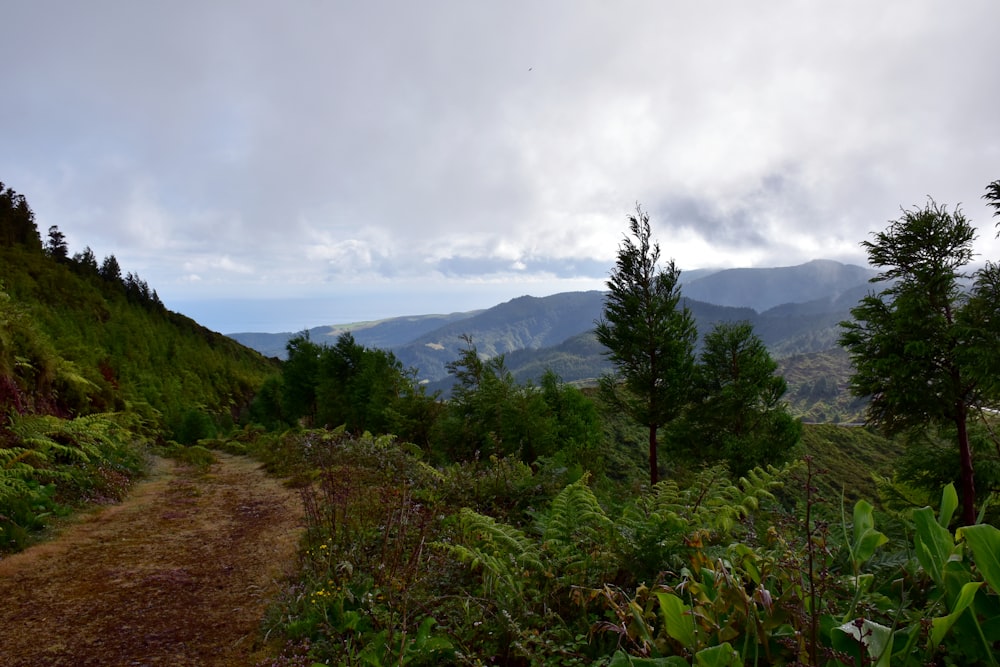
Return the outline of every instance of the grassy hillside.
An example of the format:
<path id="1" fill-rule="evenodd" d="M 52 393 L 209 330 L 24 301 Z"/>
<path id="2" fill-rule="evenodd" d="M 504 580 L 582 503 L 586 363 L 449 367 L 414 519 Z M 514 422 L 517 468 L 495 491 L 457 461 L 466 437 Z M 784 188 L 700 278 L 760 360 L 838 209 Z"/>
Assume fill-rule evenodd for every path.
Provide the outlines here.
<path id="1" fill-rule="evenodd" d="M 124 283 L 108 280 L 75 269 L 72 263 L 58 263 L 48 256 L 19 247 L 0 248 L 0 282 L 7 297 L 7 314 L 32 323 L 36 339 L 26 341 L 24 333 L 4 342 L 7 376 L 36 406 L 48 405 L 54 413 L 69 415 L 128 408 L 150 412 L 169 426 L 191 409 L 205 410 L 222 418 L 236 418 L 265 378 L 277 368 L 260 354 L 167 309 L 155 301 L 131 296 Z M 51 384 L 58 374 L 75 374 L 74 389 Z"/>
<path id="2" fill-rule="evenodd" d="M 849 508 L 858 500 L 865 499 L 875 503 L 879 499 L 875 475 L 891 477 L 894 469 L 895 462 L 903 452 L 903 447 L 898 441 L 885 438 L 865 428 L 830 424 L 804 424 L 801 446 L 803 456 L 812 456 L 814 469 L 820 472 L 815 480 L 821 496 L 828 504 L 838 503 L 842 493 Z"/>
<path id="3" fill-rule="evenodd" d="M 827 423 L 856 423 L 862 421 L 865 402 L 851 396 L 848 386 L 853 369 L 848 355 L 842 348 L 834 347 L 823 351 L 792 355 L 778 359 L 780 374 L 786 379 L 788 390 L 785 396 L 792 413 L 799 416 L 806 422 Z"/>
<path id="4" fill-rule="evenodd" d="M 164 307 L 154 292 L 133 274 L 102 276 L 93 261 L 80 262 L 42 250 L 37 244 L 0 245 L 0 551 L 23 548 L 49 517 L 69 513 L 81 503 L 121 499 L 145 466 L 145 445 L 172 439 L 187 443 L 228 430 L 267 377 L 278 371 L 273 361 Z"/>

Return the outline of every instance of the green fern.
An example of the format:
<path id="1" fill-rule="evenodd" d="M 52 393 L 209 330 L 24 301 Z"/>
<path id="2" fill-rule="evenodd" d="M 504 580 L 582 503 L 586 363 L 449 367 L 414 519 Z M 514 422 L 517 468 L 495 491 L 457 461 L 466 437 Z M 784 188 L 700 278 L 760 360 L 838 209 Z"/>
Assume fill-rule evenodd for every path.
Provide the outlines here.
<path id="1" fill-rule="evenodd" d="M 23 447 L 34 450 L 54 464 L 61 461 L 70 462 L 90 463 L 91 458 L 100 458 L 100 443 L 105 439 L 103 422 L 92 420 L 87 421 L 100 425 L 92 430 L 74 420 L 66 420 L 50 415 L 23 415 L 12 419 L 8 428 L 20 442 Z"/>
<path id="2" fill-rule="evenodd" d="M 683 549 L 692 545 L 718 541 L 732 535 L 743 519 L 757 511 L 763 501 L 774 498 L 772 493 L 788 469 L 754 469 L 735 483 L 729 479 L 725 466 L 714 466 L 706 469 L 697 474 L 691 483 L 683 488 L 673 480 L 660 481 L 650 492 L 625 509 L 618 524 L 618 548 L 627 566 L 639 580 L 652 580 L 662 570 L 683 566 L 683 559 L 678 558 Z"/>
<path id="3" fill-rule="evenodd" d="M 610 567 L 611 557 L 608 549 L 615 524 L 607 515 L 588 485 L 589 473 L 578 481 L 565 487 L 553 500 L 549 509 L 537 520 L 537 528 L 542 538 L 542 544 L 549 567 L 549 573 L 574 574 L 585 576 L 588 572 L 603 573 Z"/>
<path id="4" fill-rule="evenodd" d="M 472 569 L 481 571 L 485 594 L 496 599 L 503 609 L 511 611 L 524 604 L 523 600 L 526 587 L 544 567 L 539 546 L 522 531 L 464 507 L 459 514 L 463 543 L 442 545 L 460 560 L 469 564 Z"/>

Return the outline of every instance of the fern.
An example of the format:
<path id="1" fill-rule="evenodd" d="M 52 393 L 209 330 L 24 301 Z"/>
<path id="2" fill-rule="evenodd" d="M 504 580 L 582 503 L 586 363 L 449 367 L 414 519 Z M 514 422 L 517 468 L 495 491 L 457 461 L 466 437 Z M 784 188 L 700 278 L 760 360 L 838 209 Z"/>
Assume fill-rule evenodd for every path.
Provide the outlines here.
<path id="1" fill-rule="evenodd" d="M 537 528 L 542 538 L 544 552 L 549 563 L 549 573 L 569 574 L 574 573 L 585 575 L 593 569 L 603 572 L 610 566 L 610 555 L 608 548 L 614 525 L 601 506 L 593 492 L 588 485 L 589 473 L 578 481 L 565 487 L 553 500 L 549 509 L 537 522 Z"/>
<path id="2" fill-rule="evenodd" d="M 92 432 L 80 427 L 73 421 L 61 419 L 50 415 L 22 415 L 12 420 L 8 428 L 25 448 L 30 448 L 43 455 L 53 464 L 61 461 L 87 463 L 94 457 L 100 458 L 100 449 L 97 443 L 103 439 L 102 429 L 96 429 Z"/>
<path id="3" fill-rule="evenodd" d="M 619 548 L 628 567 L 638 579 L 651 579 L 670 566 L 681 566 L 683 562 L 677 558 L 685 547 L 718 541 L 733 534 L 742 520 L 757 511 L 764 500 L 773 499 L 772 493 L 788 469 L 753 469 L 737 482 L 730 481 L 725 466 L 714 466 L 697 473 L 691 484 L 682 488 L 673 480 L 660 481 L 648 495 L 643 496 L 626 508 L 619 523 Z"/>
<path id="4" fill-rule="evenodd" d="M 460 560 L 469 564 L 473 570 L 481 570 L 485 594 L 496 599 L 503 609 L 510 611 L 524 604 L 523 598 L 527 583 L 538 573 L 544 571 L 539 546 L 523 532 L 515 527 L 500 523 L 490 517 L 478 513 L 464 507 L 459 514 L 463 543 L 442 545 Z"/>

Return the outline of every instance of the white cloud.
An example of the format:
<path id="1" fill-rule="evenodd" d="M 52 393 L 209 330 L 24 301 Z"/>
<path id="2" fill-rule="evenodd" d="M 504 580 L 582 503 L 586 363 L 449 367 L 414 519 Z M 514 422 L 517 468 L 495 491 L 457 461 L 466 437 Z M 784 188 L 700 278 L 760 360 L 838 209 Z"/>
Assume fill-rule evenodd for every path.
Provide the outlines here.
<path id="1" fill-rule="evenodd" d="M 990 84 L 1000 48 L 994 34 L 1000 11 L 994 0 L 972 0 L 946 7 L 932 0 L 817 4 L 784 0 L 763 5 L 732 1 L 710 4 L 565 2 L 484 4 L 455 2 L 300 3 L 280 6 L 258 0 L 170 5 L 101 0 L 87 4 L 65 1 L 7 7 L 5 21 L 17 27 L 0 42 L 0 56 L 9 67 L 0 119 L 0 179 L 29 197 L 42 229 L 58 223 L 75 251 L 90 244 L 98 255 L 116 254 L 125 270 L 135 270 L 163 295 L 258 293 L 294 295 L 369 282 L 385 292 L 425 278 L 433 290 L 450 281 L 519 281 L 527 291 L 553 276 L 593 278 L 612 263 L 628 215 L 639 201 L 649 212 L 665 253 L 686 267 L 790 264 L 820 256 L 863 262 L 858 242 L 927 195 L 964 209 L 981 226 L 981 252 L 998 254 L 991 221 L 979 198 L 987 183 L 1000 177 L 1000 141 L 995 118 L 1000 90 Z"/>

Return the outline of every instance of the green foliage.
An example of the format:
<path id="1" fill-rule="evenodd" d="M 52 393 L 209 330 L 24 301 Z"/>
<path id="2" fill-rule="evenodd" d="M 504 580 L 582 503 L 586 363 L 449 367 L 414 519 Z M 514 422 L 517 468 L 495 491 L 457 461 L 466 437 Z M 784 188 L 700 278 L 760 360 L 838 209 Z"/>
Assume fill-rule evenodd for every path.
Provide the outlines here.
<path id="1" fill-rule="evenodd" d="M 965 524 L 974 523 L 976 499 L 973 458 L 967 431 L 970 412 L 985 400 L 995 399 L 996 382 L 988 369 L 997 369 L 996 352 L 1000 337 L 1000 282 L 990 264 L 976 277 L 971 297 L 962 286 L 964 267 L 972 261 L 975 230 L 959 209 L 952 211 L 931 201 L 922 209 L 904 210 L 902 217 L 864 243 L 871 264 L 884 270 L 876 279 L 890 281 L 882 292 L 868 295 L 851 312 L 854 319 L 843 323 L 842 345 L 848 350 L 856 369 L 851 384 L 853 394 L 871 398 L 866 412 L 868 421 L 890 434 L 943 425 L 955 429 Z"/>
<path id="2" fill-rule="evenodd" d="M 299 461 L 313 473 L 300 472 L 309 520 L 301 581 L 271 618 L 273 630 L 296 642 L 308 640 L 314 661 L 353 664 L 364 659 L 421 664 L 728 664 L 920 665 L 950 657 L 961 664 L 987 664 L 993 659 L 991 643 L 1000 639 L 996 583 L 1000 573 L 1000 531 L 988 526 L 949 530 L 959 502 L 953 487 L 945 490 L 937 511 L 926 508 L 897 513 L 901 526 L 888 522 L 869 501 L 859 500 L 837 520 L 822 511 L 817 488 L 840 489 L 838 484 L 821 485 L 815 463 L 778 470 L 755 470 L 740 480 L 731 480 L 721 466 L 662 482 L 638 497 L 602 501 L 587 475 L 557 488 L 515 458 L 497 458 L 432 469 L 419 458 L 420 451 L 385 437 L 352 437 L 341 431 L 247 432 L 249 451 L 273 450 L 273 461 Z M 850 455 L 883 441 L 862 429 L 830 427 Z M 801 494 L 787 480 L 800 478 Z"/>
<path id="3" fill-rule="evenodd" d="M 250 412 L 256 420 L 272 427 L 300 422 L 305 426 L 320 425 L 330 428 L 341 426 L 354 433 L 369 431 L 379 433 L 389 432 L 423 447 L 429 447 L 430 427 L 439 411 L 434 397 L 426 395 L 423 387 L 417 386 L 411 373 L 405 370 L 391 352 L 359 346 L 349 332 L 339 335 L 335 346 L 319 345 L 311 341 L 307 333 L 292 338 L 287 345 L 287 361 L 283 364 L 281 378 L 264 385 Z"/>
<path id="4" fill-rule="evenodd" d="M 12 189 L 0 182 L 0 247 L 8 247 L 19 246 L 31 252 L 41 252 L 42 245 L 34 218 L 34 214 L 27 202 L 25 196 L 17 193 Z"/>
<path id="5" fill-rule="evenodd" d="M 117 500 L 122 497 L 144 465 L 136 441 L 142 429 L 128 416 L 123 414 L 95 414 L 68 420 L 49 415 L 18 415 L 14 414 L 0 428 L 0 550 L 24 548 L 32 532 L 44 528 L 46 516 L 63 513 L 76 502 Z"/>
<path id="6" fill-rule="evenodd" d="M 315 472 L 315 483 L 302 488 L 307 521 L 301 586 L 290 591 L 271 623 L 291 641 L 309 640 L 312 659 L 350 664 L 434 664 L 455 654 L 452 642 L 441 632 L 437 621 L 425 611 L 429 588 L 444 566 L 427 547 L 434 531 L 442 530 L 432 497 L 425 496 L 441 476 L 395 444 L 394 438 L 365 436 L 353 438 L 342 431 L 305 431 L 285 434 L 280 457 L 307 462 Z"/>
<path id="7" fill-rule="evenodd" d="M 40 254 L 27 253 L 21 248 L 0 248 L 0 279 L 8 297 L 0 308 L 0 334 L 9 344 L 0 349 L 0 382 L 17 386 L 17 392 L 0 390 L 0 402 L 12 393 L 24 410 L 67 415 L 150 406 L 149 415 L 168 423 L 174 423 L 190 408 L 205 409 L 216 419 L 236 421 L 263 380 L 277 370 L 271 362 L 220 334 L 211 332 L 183 316 L 152 305 L 129 302 L 121 283 L 111 283 Z"/>
<path id="8" fill-rule="evenodd" d="M 790 413 L 797 416 L 807 423 L 858 423 L 862 421 L 866 401 L 853 396 L 848 389 L 850 378 L 854 370 L 847 352 L 839 346 L 819 352 L 804 354 L 795 354 L 778 359 L 780 375 L 787 381 L 788 391 L 785 396 Z"/>
<path id="9" fill-rule="evenodd" d="M 490 456 L 504 457 L 516 455 L 530 464 L 545 460 L 555 465 L 585 467 L 590 470 L 599 469 L 603 462 L 599 452 L 600 424 L 596 406 L 580 391 L 562 383 L 554 373 L 546 372 L 539 387 L 529 383 L 520 386 L 506 368 L 503 356 L 483 360 L 470 338 L 466 338 L 466 347 L 449 368 L 457 380 L 452 396 L 436 421 L 430 437 L 435 449 L 449 459 L 467 461 Z"/>
<path id="10" fill-rule="evenodd" d="M 197 468 L 206 469 L 218 461 L 215 454 L 209 449 L 201 445 L 192 445 L 190 446 L 179 445 L 171 447 L 166 453 L 171 458 L 182 464 Z"/>
<path id="11" fill-rule="evenodd" d="M 695 374 L 695 391 L 692 403 L 671 430 L 671 440 L 675 448 L 686 450 L 703 460 L 725 461 L 737 476 L 755 467 L 782 462 L 798 442 L 802 426 L 791 416 L 781 401 L 786 389 L 785 379 L 775 374 L 777 366 L 749 323 L 720 323 L 706 336 Z"/>
<path id="12" fill-rule="evenodd" d="M 603 382 L 608 399 L 615 401 L 638 422 L 649 428 L 649 472 L 651 485 L 655 485 L 659 476 L 657 430 L 675 418 L 687 402 L 691 386 L 694 363 L 694 348 L 697 332 L 693 318 L 688 308 L 680 305 L 679 272 L 671 259 L 665 270 L 660 268 L 660 246 L 652 241 L 648 215 L 638 207 L 636 213 L 628 219 L 631 237 L 627 236 L 619 248 L 616 266 L 609 279 L 604 311 L 594 330 L 598 341 L 607 348 L 621 380 L 607 376 Z"/>
<path id="13" fill-rule="evenodd" d="M 900 458 L 906 450 L 905 444 L 897 439 L 890 439 L 868 428 L 830 424 L 804 424 L 799 455 L 809 455 L 817 469 L 825 473 L 816 479 L 817 495 L 830 499 L 844 498 L 851 503 L 864 498 L 882 498 L 882 491 L 891 492 L 884 482 L 886 478 L 890 478 L 897 472 Z"/>
<path id="14" fill-rule="evenodd" d="M 621 565 L 638 582 L 655 582 L 665 569 L 681 567 L 681 557 L 692 544 L 702 545 L 724 541 L 742 529 L 742 521 L 759 510 L 762 503 L 772 500 L 780 479 L 788 471 L 754 469 L 735 482 L 731 481 L 724 466 L 715 466 L 698 472 L 689 484 L 682 485 L 676 480 L 661 481 L 649 492 L 642 495 L 625 507 L 617 523 L 618 541 L 616 548 L 620 555 Z"/>

